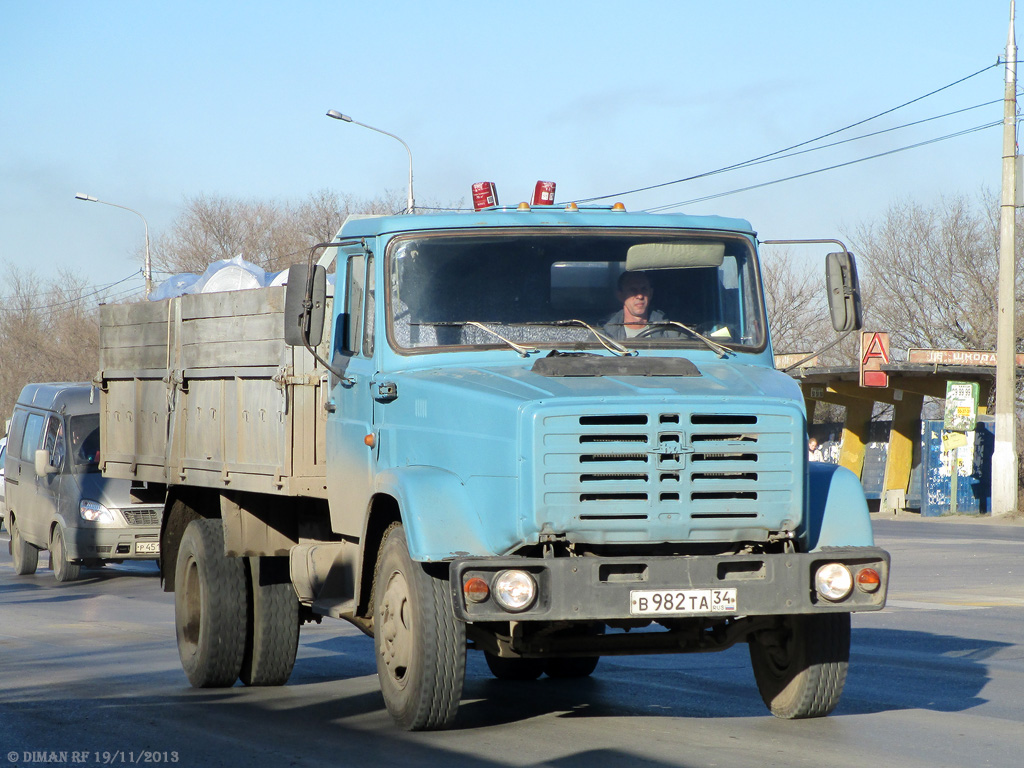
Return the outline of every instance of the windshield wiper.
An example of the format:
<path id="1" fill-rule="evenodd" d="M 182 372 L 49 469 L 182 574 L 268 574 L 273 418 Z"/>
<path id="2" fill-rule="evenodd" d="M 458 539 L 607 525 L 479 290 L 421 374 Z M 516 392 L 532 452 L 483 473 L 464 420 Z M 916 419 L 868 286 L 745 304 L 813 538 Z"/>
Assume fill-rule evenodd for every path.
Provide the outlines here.
<path id="1" fill-rule="evenodd" d="M 636 338 L 640 338 L 648 335 L 648 331 L 655 328 L 672 327 L 679 328 L 705 343 L 719 358 L 723 358 L 732 350 L 702 334 L 694 329 L 686 325 L 676 321 L 662 321 L 660 322 L 650 323 Z"/>
<path id="2" fill-rule="evenodd" d="M 460 327 L 468 325 L 478 328 L 496 337 L 507 344 L 516 351 L 523 357 L 527 357 L 531 353 L 539 353 L 539 349 L 522 345 L 509 339 L 500 333 L 480 322 L 476 321 L 440 321 L 434 322 L 426 321 L 422 321 L 417 323 L 410 323 L 410 325 L 423 325 L 453 327 Z"/>
<path id="3" fill-rule="evenodd" d="M 466 321 L 465 325 L 471 325 L 487 332 L 500 339 L 518 352 L 523 357 L 527 357 L 531 353 L 539 353 L 540 349 L 536 348 L 527 347 L 511 340 L 498 332 L 480 322 L 474 321 Z"/>
<path id="4" fill-rule="evenodd" d="M 527 323 L 531 325 L 542 325 L 556 327 L 566 327 L 575 326 L 582 327 L 590 331 L 605 348 L 614 354 L 622 356 L 631 356 L 637 354 L 636 350 L 631 350 L 584 321 L 579 319 L 567 319 L 554 321 L 533 323 Z"/>

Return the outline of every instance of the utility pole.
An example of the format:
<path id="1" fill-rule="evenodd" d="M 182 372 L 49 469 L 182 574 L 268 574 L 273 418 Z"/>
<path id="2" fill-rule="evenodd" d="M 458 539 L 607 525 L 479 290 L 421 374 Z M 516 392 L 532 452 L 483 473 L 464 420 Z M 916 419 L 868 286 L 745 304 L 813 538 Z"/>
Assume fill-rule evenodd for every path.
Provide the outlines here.
<path id="1" fill-rule="evenodd" d="M 1016 48 L 1014 32 L 1014 0 L 1011 0 L 1010 24 L 1006 52 L 1001 206 L 1000 211 L 999 267 L 997 305 L 997 341 L 995 443 L 992 461 L 992 510 L 994 515 L 1002 515 L 1015 511 L 1018 488 L 1018 464 L 1016 452 L 1016 397 L 1015 276 L 1016 148 Z"/>

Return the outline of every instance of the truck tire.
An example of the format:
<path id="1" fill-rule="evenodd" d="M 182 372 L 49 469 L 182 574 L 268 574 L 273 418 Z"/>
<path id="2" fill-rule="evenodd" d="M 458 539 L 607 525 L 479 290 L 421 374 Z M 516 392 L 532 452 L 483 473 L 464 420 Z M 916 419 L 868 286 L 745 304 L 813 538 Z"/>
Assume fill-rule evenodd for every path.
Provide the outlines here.
<path id="1" fill-rule="evenodd" d="M 244 654 L 239 677 L 245 686 L 283 686 L 290 677 L 297 653 L 299 634 L 299 602 L 288 576 L 287 563 L 281 568 L 269 558 L 251 557 L 247 560 L 247 593 L 249 609 Z"/>
<path id="2" fill-rule="evenodd" d="M 68 559 L 63 530 L 58 523 L 51 532 L 50 547 L 50 560 L 55 579 L 60 583 L 75 581 L 80 577 L 81 565 L 73 563 Z"/>
<path id="3" fill-rule="evenodd" d="M 188 524 L 180 543 L 175 570 L 175 620 L 178 650 L 182 666 L 191 685 L 197 688 L 232 686 L 240 674 L 245 648 L 245 637 L 248 610 L 243 559 L 225 556 L 222 524 L 219 519 L 197 519 Z"/>
<path id="4" fill-rule="evenodd" d="M 553 657 L 545 660 L 544 671 L 549 677 L 559 679 L 580 678 L 590 676 L 595 670 L 599 662 L 600 657 L 594 656 L 592 657 Z"/>
<path id="5" fill-rule="evenodd" d="M 38 561 L 39 550 L 24 539 L 21 534 L 17 523 L 13 517 L 8 519 L 8 527 L 10 535 L 10 545 L 13 565 L 16 575 L 30 575 L 36 572 Z"/>
<path id="6" fill-rule="evenodd" d="M 849 613 L 784 616 L 778 628 L 754 633 L 748 640 L 752 668 L 761 696 L 773 715 L 787 720 L 827 716 L 838 703 L 844 686 L 848 667 L 851 627 Z"/>
<path id="7" fill-rule="evenodd" d="M 437 730 L 449 727 L 454 720 L 460 701 L 465 674 L 466 648 L 465 625 L 455 618 L 448 580 L 432 578 L 420 564 L 411 559 L 402 525 L 395 523 L 385 532 L 376 566 L 373 593 L 374 642 L 379 680 L 386 706 L 393 719 L 406 730 Z"/>
<path id="8" fill-rule="evenodd" d="M 485 657 L 487 665 L 494 677 L 500 680 L 529 681 L 538 679 L 545 669 L 545 660 L 530 658 L 504 658 L 485 651 Z"/>

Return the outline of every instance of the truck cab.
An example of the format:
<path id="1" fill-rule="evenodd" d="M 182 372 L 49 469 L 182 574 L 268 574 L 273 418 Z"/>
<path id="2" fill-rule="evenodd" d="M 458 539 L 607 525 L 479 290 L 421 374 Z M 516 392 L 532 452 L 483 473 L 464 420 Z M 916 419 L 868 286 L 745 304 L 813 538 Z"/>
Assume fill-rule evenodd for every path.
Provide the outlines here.
<path id="1" fill-rule="evenodd" d="M 840 657 L 849 652 L 849 612 L 883 607 L 889 558 L 874 546 L 866 504 L 852 472 L 807 462 L 806 415 L 798 384 L 774 368 L 758 267 L 756 235 L 745 220 L 658 215 L 571 208 L 492 210 L 468 216 L 408 216 L 351 221 L 337 236 L 337 293 L 330 325 L 327 488 L 333 529 L 363 543 L 398 536 L 406 566 L 446 576 L 450 617 L 498 677 L 573 676 L 592 673 L 601 654 L 718 650 L 747 641 L 762 695 L 773 712 L 789 718 L 830 712 L 838 695 L 807 699 L 807 676 L 795 675 L 789 655 L 827 645 Z M 416 582 L 396 564 L 382 595 L 361 591 L 377 639 L 382 685 L 393 716 L 406 722 L 407 649 L 417 647 L 416 630 L 399 620 Z M 834 315 L 850 328 L 858 322 L 853 259 L 845 252 L 828 256 Z M 631 276 L 640 276 L 650 311 L 644 323 L 624 323 Z M 308 315 L 286 309 L 286 335 L 304 345 Z M 832 688 L 846 659 L 835 658 L 826 675 Z M 377 569 L 373 590 L 380 590 L 384 575 Z M 296 295 L 308 272 L 295 274 Z"/>

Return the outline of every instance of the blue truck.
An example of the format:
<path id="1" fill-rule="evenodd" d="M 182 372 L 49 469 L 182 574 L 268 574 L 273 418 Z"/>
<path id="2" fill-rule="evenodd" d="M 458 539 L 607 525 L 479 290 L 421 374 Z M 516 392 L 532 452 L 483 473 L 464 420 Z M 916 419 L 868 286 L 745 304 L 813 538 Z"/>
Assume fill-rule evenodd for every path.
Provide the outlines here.
<path id="1" fill-rule="evenodd" d="M 851 613 L 884 608 L 890 556 L 874 544 L 867 506 L 857 476 L 842 468 L 808 461 L 806 412 L 798 384 L 774 366 L 758 260 L 759 239 L 746 220 L 629 212 L 622 206 L 522 205 L 460 213 L 351 218 L 331 242 L 317 245 L 280 287 L 103 307 L 101 339 L 102 463 L 106 475 L 144 481 L 167 490 L 159 545 L 163 586 L 174 592 L 177 641 L 186 677 L 196 687 L 284 684 L 293 668 L 301 623 L 327 616 L 348 620 L 374 639 L 381 691 L 390 716 L 405 729 L 440 729 L 455 725 L 469 651 L 481 652 L 498 679 L 576 678 L 594 674 L 601 656 L 716 651 L 746 642 L 759 693 L 772 713 L 783 718 L 823 717 L 839 702 L 848 667 Z M 860 327 L 860 299 L 854 257 L 843 249 L 825 256 L 827 305 L 837 332 Z"/>

